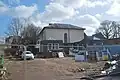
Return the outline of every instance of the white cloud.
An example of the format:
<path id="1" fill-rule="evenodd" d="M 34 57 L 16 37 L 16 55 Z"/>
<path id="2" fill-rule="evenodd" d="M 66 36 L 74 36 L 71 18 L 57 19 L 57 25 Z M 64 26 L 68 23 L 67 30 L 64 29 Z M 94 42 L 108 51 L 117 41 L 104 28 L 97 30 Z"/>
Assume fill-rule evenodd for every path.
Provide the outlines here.
<path id="1" fill-rule="evenodd" d="M 115 0 L 108 11 L 106 13 L 110 15 L 116 16 L 120 16 L 120 0 Z"/>
<path id="2" fill-rule="evenodd" d="M 71 18 L 71 20 L 62 21 L 70 24 L 78 25 L 78 26 L 86 28 L 85 32 L 89 35 L 93 34 L 95 31 L 95 29 L 99 27 L 100 23 L 100 22 L 96 17 L 89 14 L 85 14 L 85 15 L 76 16 L 75 18 Z"/>
<path id="3" fill-rule="evenodd" d="M 90 7 L 103 6 L 107 5 L 112 1 L 108 0 L 93 0 L 95 1 L 87 0 L 70 0 L 72 1 L 68 0 L 52 0 L 53 2 L 63 4 L 61 5 L 70 6 L 73 8 L 87 7 Z"/>
<path id="4" fill-rule="evenodd" d="M 4 6 L 2 7 L 0 7 L 0 14 L 2 14 L 8 10 L 8 8 Z"/>
<path id="5" fill-rule="evenodd" d="M 20 0 L 7 0 L 8 4 L 11 5 L 19 4 L 20 2 Z"/>
<path id="6" fill-rule="evenodd" d="M 102 6 L 104 6 L 108 4 L 108 2 L 104 1 L 100 0 L 102 1 L 93 1 L 95 2 L 89 1 L 87 2 L 88 6 L 89 7 Z"/>
<path id="7" fill-rule="evenodd" d="M 76 24 L 78 24 L 82 26 L 90 26 L 95 27 L 93 26 L 98 26 L 100 23 L 98 19 L 96 19 L 96 17 L 89 14 L 85 14 L 85 15 L 76 16 L 76 17 L 73 22 Z"/>
<path id="8" fill-rule="evenodd" d="M 58 3 L 65 6 L 70 6 L 74 8 L 76 8 L 81 7 L 84 2 L 86 2 L 86 0 L 70 0 L 72 1 L 66 0 L 53 0 L 53 2 Z"/>
<path id="9" fill-rule="evenodd" d="M 97 19 L 101 20 L 102 16 L 102 14 L 96 14 L 95 16 Z"/>
<path id="10" fill-rule="evenodd" d="M 8 10 L 7 6 L 1 1 L 0 2 L 0 14 L 2 14 L 6 11 Z"/>
<path id="11" fill-rule="evenodd" d="M 37 7 L 37 5 L 28 6 L 22 5 L 20 5 L 16 7 L 12 7 L 7 5 L 8 4 L 2 3 L 5 1 L 0 1 L 0 14 L 8 15 L 12 17 L 26 18 L 27 18 L 33 15 L 36 10 L 38 10 Z M 18 3 L 21 1 L 19 0 L 7 0 L 10 4 L 10 2 L 12 3 L 15 2 L 13 3 Z"/>
<path id="12" fill-rule="evenodd" d="M 96 28 L 88 27 L 90 26 L 84 26 L 85 29 L 86 27 L 85 33 L 89 36 L 90 36 L 95 33 Z"/>
<path id="13" fill-rule="evenodd" d="M 27 18 L 31 16 L 32 16 L 33 13 L 37 10 L 37 6 L 36 5 L 30 6 L 20 5 L 22 6 L 18 6 L 14 8 L 9 8 L 8 12 L 7 10 L 8 15 L 13 16 L 11 17 L 16 17 Z"/>
<path id="14" fill-rule="evenodd" d="M 31 25 L 31 23 L 38 27 L 42 27 L 43 29 L 43 27 L 48 25 L 48 22 L 42 21 L 41 16 L 41 14 L 39 13 L 34 14 L 33 16 L 29 17 L 27 21 L 29 22 L 27 23 L 30 23 Z"/>
<path id="15" fill-rule="evenodd" d="M 48 24 L 50 22 L 57 22 L 62 21 L 68 19 L 69 19 L 74 16 L 78 14 L 78 11 L 70 7 L 67 7 L 62 5 L 58 3 L 49 3 L 49 4 L 45 6 L 45 11 L 41 13 L 38 13 L 38 12 L 33 15 L 30 17 L 29 18 L 29 22 L 30 22 L 37 26 L 40 26 Z M 21 11 L 16 11 L 19 12 Z"/>
<path id="16" fill-rule="evenodd" d="M 41 21 L 41 17 L 39 13 L 35 14 L 33 16 L 29 17 L 28 22 L 34 24 L 36 26 L 40 26 L 42 24 Z"/>
<path id="17" fill-rule="evenodd" d="M 5 6 L 5 5 L 1 0 L 0 3 L 0 7 Z"/>
<path id="18" fill-rule="evenodd" d="M 77 14 L 79 12 L 76 11 L 72 8 L 63 6 L 63 5 L 56 3 L 50 3 L 50 4 L 46 6 L 45 10 L 42 14 L 42 19 L 46 21 L 52 21 L 50 20 L 55 21 L 60 21 L 66 19 L 68 19 L 73 16 Z"/>

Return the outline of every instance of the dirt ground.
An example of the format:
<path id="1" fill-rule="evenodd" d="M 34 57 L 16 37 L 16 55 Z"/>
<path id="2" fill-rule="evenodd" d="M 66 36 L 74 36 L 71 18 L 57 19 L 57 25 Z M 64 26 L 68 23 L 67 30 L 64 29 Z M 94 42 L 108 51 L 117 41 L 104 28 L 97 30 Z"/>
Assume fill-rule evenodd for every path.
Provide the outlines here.
<path id="1" fill-rule="evenodd" d="M 7 62 L 6 66 L 8 70 L 11 74 L 10 78 L 13 80 L 81 80 L 77 78 L 90 74 L 99 73 L 101 68 L 103 67 L 104 63 L 104 62 L 93 63 L 81 62 L 76 62 L 71 58 L 65 57 L 67 58 L 59 58 L 43 59 L 27 60 L 26 62 L 22 61 L 7 61 Z M 85 71 L 83 69 L 84 67 Z"/>

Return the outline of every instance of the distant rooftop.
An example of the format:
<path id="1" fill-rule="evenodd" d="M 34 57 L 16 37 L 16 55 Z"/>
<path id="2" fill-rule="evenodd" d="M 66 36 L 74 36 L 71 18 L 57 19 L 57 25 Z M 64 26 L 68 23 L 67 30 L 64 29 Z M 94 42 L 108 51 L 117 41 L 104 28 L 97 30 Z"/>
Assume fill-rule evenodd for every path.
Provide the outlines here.
<path id="1" fill-rule="evenodd" d="M 91 36 L 102 39 L 106 39 L 105 38 L 102 34 L 103 33 L 97 33 Z"/>
<path id="2" fill-rule="evenodd" d="M 92 36 L 87 36 L 89 40 L 94 40 L 94 39 L 96 40 L 97 39 L 97 40 L 104 40 L 106 38 L 102 35 L 102 33 L 96 33 L 96 34 L 94 34 Z M 97 38 L 95 39 L 95 38 Z"/>
<path id="3" fill-rule="evenodd" d="M 0 44 L 4 44 L 5 42 L 5 37 L 1 37 L 0 35 Z"/>
<path id="4" fill-rule="evenodd" d="M 78 26 L 77 26 L 69 24 L 65 24 L 57 23 L 49 23 L 49 25 L 44 27 L 41 31 L 40 34 L 42 33 L 45 28 L 50 29 L 71 29 L 80 30 L 84 30 L 86 29 Z"/>
<path id="5" fill-rule="evenodd" d="M 49 25 L 44 28 L 53 28 L 57 29 L 55 28 L 60 29 L 79 29 L 84 30 L 86 29 L 78 26 L 77 26 L 69 24 L 65 24 L 55 23 L 49 23 Z"/>

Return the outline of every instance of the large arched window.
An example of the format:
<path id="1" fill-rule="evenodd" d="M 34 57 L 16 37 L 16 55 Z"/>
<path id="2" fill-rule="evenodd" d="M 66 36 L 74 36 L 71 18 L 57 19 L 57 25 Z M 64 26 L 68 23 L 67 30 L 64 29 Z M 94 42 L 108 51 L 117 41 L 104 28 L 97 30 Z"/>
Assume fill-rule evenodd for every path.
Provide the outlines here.
<path id="1" fill-rule="evenodd" d="M 64 43 L 67 43 L 67 33 L 64 33 Z"/>

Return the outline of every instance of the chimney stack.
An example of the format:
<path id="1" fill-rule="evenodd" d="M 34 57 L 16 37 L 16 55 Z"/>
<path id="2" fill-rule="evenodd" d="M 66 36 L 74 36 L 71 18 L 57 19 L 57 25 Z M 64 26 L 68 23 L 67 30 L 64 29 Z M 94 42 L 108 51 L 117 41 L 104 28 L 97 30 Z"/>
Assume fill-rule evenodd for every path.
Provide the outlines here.
<path id="1" fill-rule="evenodd" d="M 49 23 L 49 25 L 54 25 L 51 23 Z"/>

